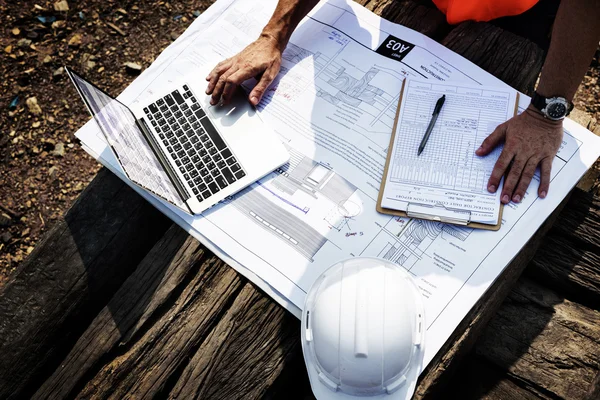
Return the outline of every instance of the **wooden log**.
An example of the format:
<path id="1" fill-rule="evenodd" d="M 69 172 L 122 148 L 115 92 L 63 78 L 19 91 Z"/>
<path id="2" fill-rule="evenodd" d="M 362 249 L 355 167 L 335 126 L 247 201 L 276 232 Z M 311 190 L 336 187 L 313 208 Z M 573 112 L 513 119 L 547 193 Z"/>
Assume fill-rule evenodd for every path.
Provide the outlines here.
<path id="1" fill-rule="evenodd" d="M 537 388 L 519 380 L 507 377 L 505 371 L 482 358 L 474 355 L 471 355 L 464 360 L 456 374 L 455 378 L 445 391 L 445 398 L 468 399 L 505 400 L 517 400 L 552 399 L 548 395 Z"/>
<path id="2" fill-rule="evenodd" d="M 572 197 L 555 225 L 550 231 L 531 264 L 526 271 L 527 276 L 540 281 L 556 291 L 593 309 L 600 309 L 600 197 L 575 189 Z"/>
<path id="3" fill-rule="evenodd" d="M 169 397 L 174 399 L 185 398 L 218 399 L 250 399 L 262 397 L 267 391 L 288 363 L 300 351 L 300 324 L 297 319 L 248 282 L 230 309 L 196 353 L 179 378 Z"/>
<path id="4" fill-rule="evenodd" d="M 475 349 L 476 354 L 501 369 L 507 371 L 510 378 L 538 388 L 538 390 L 553 398 L 586 399 L 594 387 L 596 378 L 600 370 L 600 312 L 568 300 L 545 287 L 540 285 L 529 279 L 523 278 L 518 283 L 498 312 L 490 322 Z"/>
<path id="5" fill-rule="evenodd" d="M 204 253 L 200 244 L 177 227 L 172 227 L 157 244 L 82 335 L 62 364 L 36 393 L 34 398 L 61 397 L 140 397 L 169 396 L 175 398 L 256 398 L 263 394 L 282 370 L 291 351 L 298 348 L 299 321 L 214 256 Z"/>
<path id="6" fill-rule="evenodd" d="M 489 23 L 466 22 L 459 25 L 448 34 L 441 42 L 445 46 L 461 55 L 514 88 L 530 95 L 532 94 L 536 80 L 541 70 L 545 55 L 544 51 L 534 43 L 514 34 L 503 30 Z"/>
<path id="7" fill-rule="evenodd" d="M 200 243 L 191 237 L 176 225 L 172 225 L 166 233 L 155 245 L 108 303 L 100 312 L 81 336 L 61 364 L 36 392 L 34 398 L 64 397 L 72 397 L 75 389 L 85 384 L 85 378 L 89 379 L 89 375 L 100 369 L 101 361 L 121 353 L 121 349 L 132 346 L 130 341 L 147 331 L 154 319 L 173 303 L 173 298 L 185 284 L 191 274 L 197 273 L 197 262 L 208 257 Z"/>
<path id="8" fill-rule="evenodd" d="M 392 22 L 397 23 L 417 31 L 437 40 L 443 38 L 452 28 L 447 24 L 445 15 L 429 2 L 429 7 L 422 2 L 407 0 L 384 0 L 380 1 L 364 0 L 359 0 L 357 2 L 376 14 Z"/>
<path id="9" fill-rule="evenodd" d="M 165 231 L 171 222 L 109 171 L 101 170 L 64 217 L 60 219 L 0 291 L 0 385 L 0 398 L 21 398 L 29 395 L 49 371 L 54 370 L 80 334 Z"/>

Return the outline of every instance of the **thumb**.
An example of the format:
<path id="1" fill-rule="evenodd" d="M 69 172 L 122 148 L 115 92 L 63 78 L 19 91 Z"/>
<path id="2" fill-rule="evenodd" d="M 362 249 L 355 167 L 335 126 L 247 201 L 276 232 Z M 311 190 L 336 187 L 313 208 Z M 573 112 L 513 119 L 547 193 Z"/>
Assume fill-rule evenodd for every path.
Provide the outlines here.
<path id="1" fill-rule="evenodd" d="M 504 141 L 506 133 L 506 124 L 502 124 L 497 126 L 495 130 L 483 141 L 481 145 L 476 151 L 476 155 L 480 156 L 484 156 L 488 154 L 501 143 Z"/>

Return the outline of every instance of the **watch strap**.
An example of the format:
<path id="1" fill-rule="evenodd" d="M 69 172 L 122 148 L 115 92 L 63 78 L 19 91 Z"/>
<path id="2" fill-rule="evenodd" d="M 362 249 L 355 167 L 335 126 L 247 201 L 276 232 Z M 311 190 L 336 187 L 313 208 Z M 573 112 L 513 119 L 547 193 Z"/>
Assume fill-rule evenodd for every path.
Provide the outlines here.
<path id="1" fill-rule="evenodd" d="M 531 104 L 535 107 L 541 112 L 546 106 L 546 97 L 540 95 L 536 92 L 535 91 L 531 100 Z"/>
<path id="2" fill-rule="evenodd" d="M 547 105 L 546 101 L 548 98 L 541 95 L 536 92 L 535 90 L 533 96 L 531 100 L 531 104 L 535 107 L 541 112 Z M 574 103 L 572 102 L 568 102 L 568 107 L 566 115 L 567 116 L 570 114 L 574 107 Z"/>

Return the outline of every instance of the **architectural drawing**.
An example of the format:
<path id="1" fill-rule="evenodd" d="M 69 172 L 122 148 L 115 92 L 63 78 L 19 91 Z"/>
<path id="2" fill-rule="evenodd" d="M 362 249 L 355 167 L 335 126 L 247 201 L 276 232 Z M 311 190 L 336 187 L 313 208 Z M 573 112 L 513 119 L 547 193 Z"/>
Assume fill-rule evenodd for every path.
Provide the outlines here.
<path id="1" fill-rule="evenodd" d="M 421 259 L 427 250 L 435 240 L 454 238 L 464 242 L 472 232 L 473 228 L 462 227 L 440 223 L 441 222 L 403 218 L 392 218 L 385 226 L 374 241 L 362 252 L 392 261 L 410 270 L 415 263 Z"/>
<path id="2" fill-rule="evenodd" d="M 234 195 L 230 204 L 239 210 L 245 216 L 257 225 L 276 237 L 312 262 L 314 256 L 328 240 L 315 229 L 278 205 L 270 201 L 251 187 L 249 187 Z"/>

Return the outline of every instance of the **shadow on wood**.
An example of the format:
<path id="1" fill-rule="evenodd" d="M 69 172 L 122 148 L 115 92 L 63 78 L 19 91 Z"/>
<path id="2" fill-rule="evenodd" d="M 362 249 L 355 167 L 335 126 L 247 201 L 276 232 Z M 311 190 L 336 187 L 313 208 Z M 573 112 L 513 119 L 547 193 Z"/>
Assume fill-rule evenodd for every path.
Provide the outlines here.
<path id="1" fill-rule="evenodd" d="M 103 169 L 81 195 L 63 219 L 59 220 L 7 283 L 0 292 L 0 355 L 0 398 L 17 398 L 28 397 L 46 375 L 54 371 L 77 339 L 122 283 L 172 223 L 109 171 Z"/>

